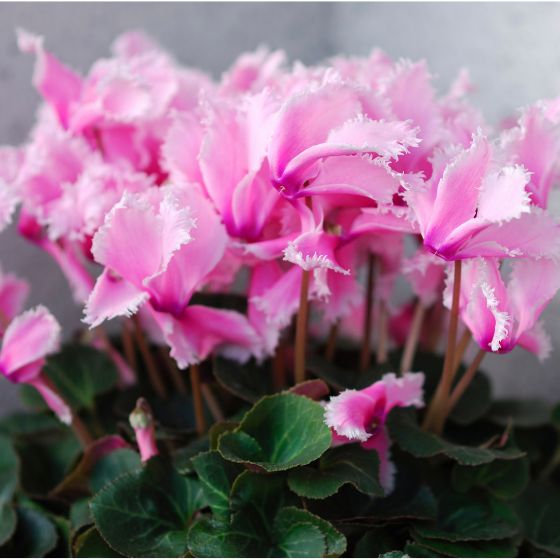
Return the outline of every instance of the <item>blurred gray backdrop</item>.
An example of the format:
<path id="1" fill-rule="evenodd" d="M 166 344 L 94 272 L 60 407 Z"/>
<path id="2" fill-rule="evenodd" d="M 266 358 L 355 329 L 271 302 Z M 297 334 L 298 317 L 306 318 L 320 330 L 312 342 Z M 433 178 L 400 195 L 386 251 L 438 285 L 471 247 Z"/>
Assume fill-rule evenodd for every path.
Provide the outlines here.
<path id="1" fill-rule="evenodd" d="M 162 3 L 5 3 L 0 3 L 0 144 L 23 142 L 32 123 L 39 99 L 31 85 L 32 57 L 18 53 L 14 31 L 19 26 L 45 36 L 48 48 L 73 68 L 85 72 L 96 58 L 108 54 L 110 42 L 122 31 L 141 28 L 151 34 L 183 64 L 197 66 L 218 77 L 240 52 L 256 48 L 260 44 L 284 49 L 290 58 L 312 63 L 337 53 L 365 55 L 376 45 L 392 56 L 427 59 L 441 92 L 445 90 L 461 66 L 467 66 L 478 89 L 473 99 L 484 111 L 488 120 L 495 123 L 514 110 L 539 98 L 560 95 L 559 3 Z M 556 350 L 542 366 L 530 353 L 519 350 L 507 356 L 489 356 L 484 367 L 492 373 L 495 390 L 501 396 L 522 395 L 560 401 L 560 373 L 557 366 L 560 356 L 560 308 L 556 302 L 544 316 Z M 46 256 L 17 237 L 12 229 L 0 235 L 0 261 L 4 270 L 11 270 L 31 280 L 33 289 L 30 305 L 46 303 L 69 332 L 80 322 L 81 310 L 73 304 L 62 276 Z M 16 406 L 14 387 L 0 378 L 0 414 Z"/>

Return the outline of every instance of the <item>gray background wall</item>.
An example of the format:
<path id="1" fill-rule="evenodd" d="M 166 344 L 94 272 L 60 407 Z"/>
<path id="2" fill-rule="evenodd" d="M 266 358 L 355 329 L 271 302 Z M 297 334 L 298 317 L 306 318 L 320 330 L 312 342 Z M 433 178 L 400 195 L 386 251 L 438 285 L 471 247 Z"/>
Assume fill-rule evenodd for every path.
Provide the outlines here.
<path id="1" fill-rule="evenodd" d="M 219 76 L 239 53 L 262 44 L 284 49 L 290 58 L 312 63 L 339 52 L 350 54 L 367 54 L 374 45 L 380 47 L 394 57 L 427 58 L 441 92 L 447 87 L 460 66 L 467 66 L 478 89 L 473 98 L 493 123 L 518 108 L 539 98 L 560 95 L 559 3 L 164 3 L 0 3 L 0 144 L 23 142 L 32 123 L 39 99 L 30 84 L 32 59 L 17 52 L 14 29 L 22 27 L 45 36 L 49 49 L 74 68 L 85 72 L 96 58 L 107 54 L 111 41 L 122 31 L 138 28 L 146 30 L 173 53 L 180 62 L 197 66 Z M 524 395 L 560 400 L 560 375 L 557 366 L 560 356 L 560 310 L 557 302 L 546 313 L 546 321 L 557 351 L 542 365 L 531 355 L 520 350 L 506 356 L 489 356 L 485 366 L 492 374 L 496 392 L 501 395 Z M 0 261 L 4 269 L 16 272 L 32 280 L 31 304 L 46 303 L 69 331 L 78 324 L 82 312 L 71 302 L 63 278 L 47 257 L 18 238 L 12 229 L 0 236 Z M 14 406 L 13 387 L 0 378 L 0 414 Z"/>

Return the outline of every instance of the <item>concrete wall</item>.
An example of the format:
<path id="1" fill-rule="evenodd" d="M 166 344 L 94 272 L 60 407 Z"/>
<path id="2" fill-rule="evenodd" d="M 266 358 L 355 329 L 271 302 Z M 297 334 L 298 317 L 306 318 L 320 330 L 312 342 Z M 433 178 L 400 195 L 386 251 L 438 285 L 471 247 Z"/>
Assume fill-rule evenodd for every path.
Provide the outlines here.
<path id="1" fill-rule="evenodd" d="M 22 27 L 45 36 L 50 49 L 74 68 L 85 72 L 95 59 L 108 53 L 109 44 L 119 32 L 135 28 L 144 29 L 172 52 L 180 62 L 197 66 L 218 76 L 239 53 L 262 44 L 285 49 L 290 58 L 312 63 L 337 53 L 366 54 L 374 46 L 381 47 L 394 57 L 427 58 L 441 91 L 447 87 L 461 65 L 468 67 L 478 88 L 474 99 L 492 122 L 541 97 L 560 94 L 560 51 L 557 47 L 560 10 L 559 3 L 208 3 L 159 3 L 0 3 L 0 143 L 17 143 L 24 140 L 32 123 L 39 98 L 30 84 L 32 59 L 17 52 L 14 29 Z M 16 272 L 30 279 L 33 285 L 31 304 L 46 302 L 69 331 L 78 324 L 81 312 L 70 299 L 62 276 L 46 256 L 24 242 L 10 230 L 0 236 L 0 261 L 4 269 Z M 558 351 L 542 366 L 528 353 L 517 351 L 510 355 L 489 357 L 486 367 L 492 372 L 497 392 L 502 395 L 523 394 L 560 400 L 560 375 L 555 365 L 560 355 Z M 555 305 L 545 315 L 555 346 L 560 347 L 560 309 Z M 0 378 L 0 413 L 15 405 L 10 384 Z"/>

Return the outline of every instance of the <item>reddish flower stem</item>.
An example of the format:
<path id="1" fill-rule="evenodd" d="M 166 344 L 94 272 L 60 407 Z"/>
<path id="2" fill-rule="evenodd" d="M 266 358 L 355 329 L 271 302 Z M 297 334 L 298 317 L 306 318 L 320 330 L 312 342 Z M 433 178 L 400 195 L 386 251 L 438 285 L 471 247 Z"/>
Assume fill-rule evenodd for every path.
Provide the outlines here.
<path id="1" fill-rule="evenodd" d="M 366 290 L 366 302 L 365 317 L 363 329 L 362 344 L 360 359 L 360 371 L 364 371 L 369 367 L 371 359 L 371 343 L 372 323 L 374 279 L 375 258 L 372 254 L 368 254 Z"/>
<path id="2" fill-rule="evenodd" d="M 454 262 L 454 279 L 452 304 L 448 334 L 447 347 L 442 374 L 435 393 L 423 423 L 423 429 L 431 429 L 433 425 L 437 425 L 442 422 L 438 419 L 445 413 L 454 375 L 455 352 L 458 322 L 459 308 L 459 301 L 461 282 L 461 261 L 459 260 Z"/>
<path id="3" fill-rule="evenodd" d="M 462 362 L 465 353 L 470 343 L 472 338 L 472 334 L 468 328 L 466 327 L 456 347 L 455 352 L 455 357 L 453 369 L 454 375 L 455 376 Z"/>
<path id="4" fill-rule="evenodd" d="M 190 367 L 190 374 L 193 404 L 195 416 L 196 430 L 199 435 L 203 435 L 206 430 L 206 420 L 204 414 L 204 408 L 203 404 L 201 383 L 200 376 L 200 371 L 198 365 L 192 364 Z"/>
<path id="5" fill-rule="evenodd" d="M 336 344 L 338 335 L 339 323 L 337 320 L 330 328 L 325 353 L 325 357 L 329 362 L 333 362 L 336 351 Z"/>
<path id="6" fill-rule="evenodd" d="M 422 302 L 418 300 L 415 307 L 412 323 L 404 348 L 400 366 L 400 370 L 401 374 L 410 371 L 412 367 L 425 315 L 426 309 Z"/>
<path id="7" fill-rule="evenodd" d="M 306 355 L 307 331 L 309 307 L 308 298 L 310 275 L 310 271 L 304 270 L 302 276 L 299 307 L 297 318 L 296 327 L 294 358 L 294 376 L 296 385 L 306 380 Z"/>
<path id="8" fill-rule="evenodd" d="M 444 413 L 434 420 L 434 431 L 439 434 L 443 431 L 443 427 L 448 416 L 469 386 L 478 370 L 483 359 L 487 353 L 484 349 L 480 349 L 474 359 L 465 373 L 458 382 L 449 396 Z"/>
<path id="9" fill-rule="evenodd" d="M 155 361 L 143 332 L 139 321 L 137 317 L 134 317 L 135 331 L 135 337 L 147 370 L 150 383 L 159 397 L 164 399 L 166 396 L 166 391 Z"/>

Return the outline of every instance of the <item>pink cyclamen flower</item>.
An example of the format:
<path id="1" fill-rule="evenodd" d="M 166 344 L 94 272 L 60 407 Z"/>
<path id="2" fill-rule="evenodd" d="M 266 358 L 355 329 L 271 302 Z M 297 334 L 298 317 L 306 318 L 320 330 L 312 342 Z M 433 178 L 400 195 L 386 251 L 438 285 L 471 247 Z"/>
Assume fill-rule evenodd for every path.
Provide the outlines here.
<path id="1" fill-rule="evenodd" d="M 181 368 L 205 359 L 214 349 L 241 360 L 258 351 L 258 337 L 245 316 L 233 311 L 188 304 L 194 293 L 202 288 L 224 254 L 228 238 L 215 212 L 195 185 L 173 188 L 155 188 L 145 193 L 133 195 L 126 193 L 119 203 L 115 205 L 94 237 L 92 251 L 96 261 L 105 266 L 105 270 L 98 279 L 86 305 L 85 322 L 95 326 L 108 319 L 119 316 L 131 316 L 144 304 L 160 328 L 165 339 L 171 348 L 171 354 Z"/>
<path id="2" fill-rule="evenodd" d="M 289 98 L 278 113 L 269 144 L 268 153 L 273 185 L 289 198 L 294 198 L 328 193 L 333 194 L 378 197 L 394 191 L 393 175 L 376 164 L 380 160 L 395 159 L 417 144 L 416 130 L 406 121 L 385 120 L 389 115 L 382 101 L 369 91 L 343 82 L 328 82 L 320 87 L 301 92 Z M 371 173 L 372 181 L 366 180 Z M 339 169 L 338 165 L 343 166 L 344 172 Z"/>
<path id="3" fill-rule="evenodd" d="M 388 432 L 385 425 L 388 414 L 395 407 L 424 407 L 423 394 L 424 373 L 406 373 L 402 378 L 390 373 L 384 375 L 381 380 L 362 390 L 346 390 L 337 396 L 331 398 L 325 407 L 325 422 L 332 429 L 334 445 L 359 441 L 365 449 L 375 450 L 379 454 L 380 468 L 379 479 L 387 494 L 391 493 L 394 487 L 395 466 L 390 459 L 390 442 Z"/>
<path id="4" fill-rule="evenodd" d="M 519 120 L 516 126 L 501 135 L 501 146 L 508 157 L 517 163 L 522 165 L 532 174 L 526 189 L 530 194 L 532 204 L 543 208 L 547 208 L 550 189 L 558 179 L 560 170 L 558 159 L 560 151 L 560 122 L 548 116 L 547 111 L 547 105 L 541 102 L 525 110 Z"/>
<path id="5" fill-rule="evenodd" d="M 480 256 L 489 257 L 537 257 L 544 256 L 553 257 L 560 252 L 560 227 L 556 220 L 531 204 L 529 193 L 526 189 L 530 179 L 529 173 L 520 165 L 511 165 L 499 168 L 492 160 L 492 148 L 487 138 L 479 131 L 473 138 L 470 148 L 458 152 L 450 161 L 444 154 L 439 154 L 432 177 L 425 187 L 410 189 L 404 196 L 415 212 L 426 248 L 443 259 L 451 261 Z"/>
<path id="6" fill-rule="evenodd" d="M 12 319 L 21 312 L 25 301 L 28 296 L 30 288 L 27 282 L 10 273 L 3 273 L 0 268 L 0 336 L 2 336 L 6 328 Z"/>
<path id="7" fill-rule="evenodd" d="M 148 461 L 150 458 L 159 454 L 155 438 L 155 433 L 154 422 L 151 409 L 144 397 L 137 400 L 135 409 L 131 413 L 129 417 L 130 424 L 134 430 L 138 447 L 141 455 L 141 460 L 144 462 Z"/>
<path id="8" fill-rule="evenodd" d="M 69 424 L 73 418 L 68 406 L 57 393 L 48 379 L 41 373 L 46 361 L 46 357 L 58 350 L 60 343 L 60 325 L 44 306 L 39 306 L 16 317 L 8 326 L 4 334 L 0 351 L 0 372 L 10 381 L 14 383 L 25 383 L 35 388 L 42 396 L 47 404 L 59 418 L 63 422 Z"/>
<path id="9" fill-rule="evenodd" d="M 499 260 L 478 258 L 465 262 L 461 284 L 460 311 L 463 320 L 472 333 L 473 337 L 483 350 L 506 354 L 517 345 L 521 346 L 534 353 L 542 360 L 548 356 L 551 350 L 550 340 L 539 320 L 541 314 L 560 288 L 560 264 L 556 261 L 545 259 L 520 259 L 513 262 L 508 282 L 503 281 Z M 450 307 L 453 282 L 450 277 L 444 296 L 445 306 Z"/>
<path id="10" fill-rule="evenodd" d="M 412 257 L 403 261 L 402 266 L 402 271 L 412 288 L 414 295 L 418 297 L 423 306 L 427 308 L 434 304 L 440 298 L 444 287 L 445 269 L 445 263 L 429 252 L 423 247 L 420 247 Z"/>

